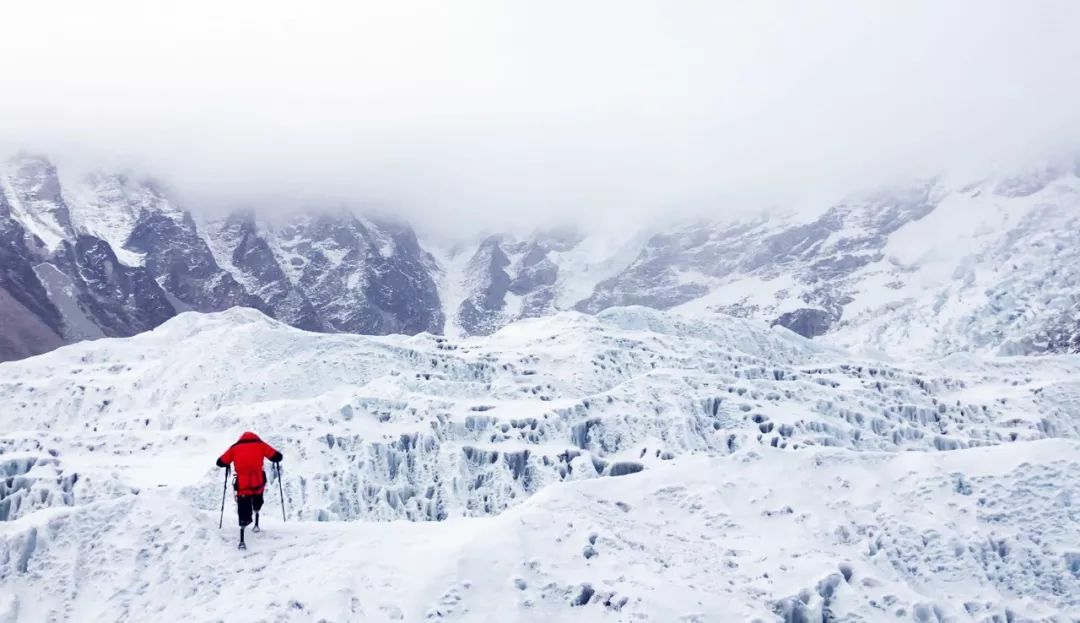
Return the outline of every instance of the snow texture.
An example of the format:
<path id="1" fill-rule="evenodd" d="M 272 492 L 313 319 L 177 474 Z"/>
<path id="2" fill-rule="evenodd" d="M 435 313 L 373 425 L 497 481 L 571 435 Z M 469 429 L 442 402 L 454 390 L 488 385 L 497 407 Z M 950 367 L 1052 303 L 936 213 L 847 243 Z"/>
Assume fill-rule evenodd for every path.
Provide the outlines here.
<path id="1" fill-rule="evenodd" d="M 703 318 L 637 307 L 609 309 L 594 316 L 570 312 L 515 323 L 487 337 L 330 335 L 302 332 L 247 308 L 212 314 L 185 313 L 140 336 L 77 343 L 28 360 L 0 364 L 0 621 L 226 620 L 231 621 L 608 621 L 1073 621 L 1080 610 L 1080 355 L 999 358 L 973 354 L 889 364 L 861 359 L 780 328 L 725 316 Z M 289 521 L 282 525 L 276 480 L 271 473 L 262 533 L 248 536 L 249 550 L 237 553 L 234 505 L 226 505 L 226 530 L 215 528 L 223 480 L 212 460 L 244 430 L 256 430 L 285 454 L 283 487 Z"/>

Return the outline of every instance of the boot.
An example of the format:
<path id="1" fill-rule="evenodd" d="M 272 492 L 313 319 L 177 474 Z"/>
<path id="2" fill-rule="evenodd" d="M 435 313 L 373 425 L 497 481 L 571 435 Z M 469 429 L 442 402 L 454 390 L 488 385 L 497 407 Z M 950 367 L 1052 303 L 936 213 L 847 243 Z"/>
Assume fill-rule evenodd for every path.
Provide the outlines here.
<path id="1" fill-rule="evenodd" d="M 244 527 L 240 527 L 240 539 L 238 549 L 243 550 L 247 550 L 244 538 Z"/>
<path id="2" fill-rule="evenodd" d="M 260 532 L 261 530 L 259 526 L 259 514 L 257 511 L 254 516 L 254 523 L 253 532 L 256 533 Z"/>

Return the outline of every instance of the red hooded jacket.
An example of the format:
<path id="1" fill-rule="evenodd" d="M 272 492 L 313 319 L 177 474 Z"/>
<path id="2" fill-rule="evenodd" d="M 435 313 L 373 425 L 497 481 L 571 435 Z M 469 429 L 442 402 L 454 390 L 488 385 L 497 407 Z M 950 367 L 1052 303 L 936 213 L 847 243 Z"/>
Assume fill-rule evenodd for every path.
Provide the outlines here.
<path id="1" fill-rule="evenodd" d="M 262 494 L 266 483 L 265 473 L 263 471 L 263 463 L 264 457 L 275 463 L 282 461 L 283 455 L 272 447 L 264 442 L 254 432 L 245 432 L 240 438 L 217 459 L 217 465 L 221 468 L 233 463 L 236 477 L 234 485 L 238 495 L 245 496 Z"/>

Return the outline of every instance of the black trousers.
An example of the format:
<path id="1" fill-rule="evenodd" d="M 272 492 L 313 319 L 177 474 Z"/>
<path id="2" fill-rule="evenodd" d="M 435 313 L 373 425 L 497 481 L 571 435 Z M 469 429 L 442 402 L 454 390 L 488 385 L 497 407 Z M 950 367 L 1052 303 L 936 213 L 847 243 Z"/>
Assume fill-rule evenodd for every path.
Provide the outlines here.
<path id="1" fill-rule="evenodd" d="M 247 496 L 237 496 L 237 507 L 239 519 L 239 526 L 244 527 L 252 523 L 253 512 L 258 513 L 262 508 L 264 501 L 263 494 L 256 494 Z"/>

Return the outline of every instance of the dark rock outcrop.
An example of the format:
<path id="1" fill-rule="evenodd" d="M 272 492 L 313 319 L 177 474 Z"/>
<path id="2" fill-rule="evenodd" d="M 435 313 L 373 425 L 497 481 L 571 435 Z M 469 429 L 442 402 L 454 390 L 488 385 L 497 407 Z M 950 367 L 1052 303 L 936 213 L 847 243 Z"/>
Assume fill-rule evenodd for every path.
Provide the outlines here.
<path id="1" fill-rule="evenodd" d="M 269 314 L 273 311 L 259 298 L 250 294 L 227 272 L 217 264 L 207 244 L 198 234 L 195 223 L 189 214 L 185 213 L 178 218 L 158 211 L 145 211 L 140 217 L 125 245 L 127 249 L 143 254 L 147 270 L 174 299 L 174 306 L 202 312 L 220 311 L 234 306 L 252 307 Z"/>
<path id="2" fill-rule="evenodd" d="M 208 235 L 221 244 L 221 252 L 229 254 L 229 263 L 234 269 L 234 276 L 246 286 L 250 292 L 265 302 L 276 318 L 298 328 L 311 331 L 326 330 L 318 314 L 304 293 L 289 280 L 268 242 L 259 232 L 252 211 L 239 211 L 212 225 L 216 231 L 207 231 Z"/>
<path id="3" fill-rule="evenodd" d="M 485 238 L 471 258 L 466 269 L 466 281 L 469 287 L 469 296 L 459 305 L 457 323 L 467 333 L 473 335 L 487 335 L 516 320 L 543 316 L 557 311 L 555 304 L 560 273 L 559 266 L 551 259 L 554 252 L 568 251 L 581 242 L 579 234 L 567 231 L 548 231 L 525 240 L 516 240 L 508 236 L 495 235 Z"/>
<path id="4" fill-rule="evenodd" d="M 27 245 L 28 237 L 26 231 L 12 216 L 10 205 L 4 193 L 0 189 L 0 322 L 0 361 L 16 359 L 48 351 L 62 343 L 61 337 L 63 325 L 59 311 L 50 300 L 47 292 L 34 271 L 36 252 Z"/>
<path id="5" fill-rule="evenodd" d="M 75 284 L 79 306 L 95 323 L 105 336 L 124 337 L 154 328 L 175 315 L 176 311 L 163 290 L 145 268 L 124 266 L 119 260 L 107 242 L 93 236 L 79 235 L 73 243 L 66 243 L 58 264 L 64 273 L 70 276 Z"/>
<path id="6" fill-rule="evenodd" d="M 326 329 L 331 331 L 373 334 L 442 332 L 444 318 L 434 276 L 437 267 L 430 255 L 421 249 L 413 231 L 407 227 L 395 224 L 365 221 L 344 210 L 337 213 L 325 213 L 299 218 L 273 233 L 279 256 L 287 258 L 285 271 L 290 273 L 297 288 L 307 297 Z"/>
<path id="7" fill-rule="evenodd" d="M 787 312 L 778 317 L 772 324 L 782 326 L 804 337 L 811 338 L 825 334 L 837 319 L 825 310 L 810 308 L 801 308 L 791 312 Z"/>

